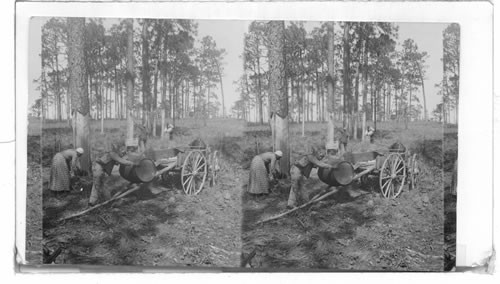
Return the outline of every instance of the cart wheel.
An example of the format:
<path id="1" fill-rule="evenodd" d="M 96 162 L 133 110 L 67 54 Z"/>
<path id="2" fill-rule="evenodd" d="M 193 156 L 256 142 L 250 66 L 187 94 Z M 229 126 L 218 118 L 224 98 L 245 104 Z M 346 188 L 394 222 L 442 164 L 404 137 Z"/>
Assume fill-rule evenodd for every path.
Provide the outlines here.
<path id="1" fill-rule="evenodd" d="M 188 195 L 195 195 L 199 193 L 203 188 L 207 175 L 207 164 L 206 159 L 202 152 L 197 150 L 194 150 L 189 152 L 184 161 L 181 172 L 181 179 L 182 185 L 184 192 Z"/>
<path id="2" fill-rule="evenodd" d="M 380 188 L 384 197 L 389 198 L 393 198 L 397 197 L 400 193 L 404 185 L 406 176 L 406 168 L 404 160 L 400 154 L 396 153 L 391 153 L 385 160 L 380 171 Z"/>
<path id="3" fill-rule="evenodd" d="M 219 155 L 217 150 L 215 151 L 209 155 L 209 163 L 211 179 L 210 186 L 214 186 L 216 184 L 218 175 L 218 171 L 220 170 Z"/>
<path id="4" fill-rule="evenodd" d="M 420 173 L 421 171 L 419 163 L 418 164 L 417 154 L 413 154 L 409 161 L 409 168 L 410 174 L 409 172 L 410 184 L 410 189 L 413 190 L 418 189 L 418 188 L 420 181 Z"/>

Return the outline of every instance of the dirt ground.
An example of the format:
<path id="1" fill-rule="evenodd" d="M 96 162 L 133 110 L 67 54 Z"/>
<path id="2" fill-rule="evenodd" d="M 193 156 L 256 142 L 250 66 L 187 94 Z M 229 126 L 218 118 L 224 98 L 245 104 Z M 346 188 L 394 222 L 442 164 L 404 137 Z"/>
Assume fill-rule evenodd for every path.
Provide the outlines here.
<path id="1" fill-rule="evenodd" d="M 194 130 L 182 132 L 175 142 L 183 146 L 196 137 L 201 137 L 221 153 L 221 170 L 216 185 L 208 186 L 197 196 L 187 196 L 180 190 L 179 177 L 173 174 L 168 182 L 156 181 L 146 185 L 136 192 L 120 200 L 77 218 L 59 222 L 59 218 L 87 208 L 90 187 L 61 196 L 54 196 L 47 188 L 51 155 L 55 153 L 54 136 L 62 136 L 62 147 L 68 146 L 70 137 L 55 128 L 49 131 L 43 131 L 41 136 L 28 136 L 28 147 L 42 155 L 28 155 L 27 259 L 32 263 L 40 263 L 42 243 L 50 253 L 60 248 L 61 254 L 54 260 L 57 264 L 139 265 L 144 266 L 237 268 L 244 265 L 255 270 L 307 269 L 391 271 L 447 271 L 454 265 L 456 220 L 455 215 L 456 199 L 450 190 L 451 172 L 457 149 L 456 128 L 444 129 L 439 125 L 414 124 L 408 131 L 392 125 L 380 125 L 376 146 L 355 142 L 350 143 L 348 151 L 363 151 L 371 147 L 384 148 L 398 140 L 419 155 L 423 171 L 420 189 L 411 191 L 406 187 L 397 199 L 385 199 L 380 193 L 375 175 L 362 184 L 357 182 L 346 188 L 341 188 L 329 198 L 277 220 L 257 225 L 258 221 L 286 210 L 289 187 L 287 181 L 280 181 L 269 196 L 250 196 L 245 192 L 250 159 L 257 153 L 272 149 L 265 127 L 245 127 L 242 123 L 228 122 L 229 127 L 222 127 L 220 122 L 208 126 L 206 132 Z M 322 124 L 309 124 L 305 138 L 301 137 L 300 126 L 292 125 L 292 150 L 303 153 L 309 144 L 321 145 L 325 138 Z M 320 182 L 314 169 L 306 185 L 308 196 L 333 189 Z M 116 170 L 105 183 L 114 193 L 126 190 L 129 186 Z M 118 135 L 120 131 L 108 131 L 97 143 Z M 162 141 L 156 140 L 151 143 L 156 147 L 161 146 Z M 197 129 L 192 125 L 186 125 L 184 129 Z M 109 125 L 110 129 L 124 126 Z M 225 129 L 223 133 L 214 129 Z"/>

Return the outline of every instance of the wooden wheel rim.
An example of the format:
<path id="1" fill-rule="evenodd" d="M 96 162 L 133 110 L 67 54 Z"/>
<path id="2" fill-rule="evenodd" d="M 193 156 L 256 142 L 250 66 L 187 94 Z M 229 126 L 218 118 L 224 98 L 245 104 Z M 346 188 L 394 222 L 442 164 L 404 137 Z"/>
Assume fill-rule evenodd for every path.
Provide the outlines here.
<path id="1" fill-rule="evenodd" d="M 184 192 L 188 195 L 197 195 L 203 188 L 207 175 L 207 163 L 204 155 L 199 150 L 193 150 L 195 151 L 190 151 L 184 161 L 183 166 L 181 172 L 181 181 Z"/>
<path id="2" fill-rule="evenodd" d="M 380 171 L 379 182 L 380 188 L 382 193 L 385 198 L 396 198 L 401 192 L 405 182 L 406 174 L 406 166 L 404 160 L 400 154 L 396 153 L 391 153 L 384 161 Z"/>
<path id="3" fill-rule="evenodd" d="M 411 159 L 410 168 L 410 188 L 413 190 L 418 188 L 420 180 L 420 169 L 417 158 L 417 154 L 413 154 Z"/>

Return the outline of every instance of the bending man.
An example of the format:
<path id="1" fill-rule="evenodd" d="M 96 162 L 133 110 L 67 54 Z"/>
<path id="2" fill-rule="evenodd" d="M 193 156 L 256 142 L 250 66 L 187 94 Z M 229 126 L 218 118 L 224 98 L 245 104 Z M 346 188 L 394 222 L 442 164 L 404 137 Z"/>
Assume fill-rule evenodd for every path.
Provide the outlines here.
<path id="1" fill-rule="evenodd" d="M 306 199 L 303 195 L 302 188 L 304 181 L 309 178 L 312 168 L 332 168 L 332 166 L 325 163 L 319 160 L 320 157 L 316 157 L 317 154 L 310 154 L 301 157 L 293 164 L 290 171 L 291 175 L 291 187 L 287 204 L 287 207 L 296 207 L 298 202 L 297 201 L 297 196 L 300 203 L 303 203 Z"/>
<path id="2" fill-rule="evenodd" d="M 123 165 L 134 165 L 134 163 L 123 158 L 122 158 L 126 153 L 125 147 L 120 147 L 116 144 L 112 144 L 110 149 L 104 153 L 101 157 L 97 158 L 93 165 L 93 185 L 91 193 L 89 200 L 89 205 L 92 206 L 96 205 L 98 203 L 103 202 L 111 198 L 110 192 L 104 185 L 105 178 L 105 174 L 111 175 L 114 166 L 122 164 Z"/>

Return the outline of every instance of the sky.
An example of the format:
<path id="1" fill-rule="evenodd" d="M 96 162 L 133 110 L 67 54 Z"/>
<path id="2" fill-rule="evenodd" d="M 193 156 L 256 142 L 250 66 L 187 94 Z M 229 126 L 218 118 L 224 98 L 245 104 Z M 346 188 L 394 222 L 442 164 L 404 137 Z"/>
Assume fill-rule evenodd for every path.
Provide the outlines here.
<path id="1" fill-rule="evenodd" d="M 229 111 L 234 102 L 239 99 L 239 94 L 236 90 L 237 86 L 233 83 L 240 77 L 243 72 L 243 63 L 240 57 L 243 49 L 243 37 L 248 28 L 250 21 L 229 20 L 198 20 L 198 39 L 208 35 L 213 36 L 218 48 L 224 48 L 227 54 L 224 60 L 224 73 L 223 80 L 226 109 Z M 446 28 L 447 24 L 439 23 L 396 23 L 399 27 L 399 43 L 402 43 L 405 39 L 410 38 L 414 39 L 420 51 L 426 51 L 429 55 L 427 62 L 428 67 L 426 77 L 424 82 L 427 100 L 427 106 L 429 115 L 435 107 L 440 101 L 440 97 L 437 95 L 438 89 L 433 86 L 441 81 L 442 75 L 442 64 L 440 60 L 442 56 L 442 31 Z M 37 84 L 32 81 L 39 78 L 41 67 L 39 54 L 41 50 L 41 27 L 48 18 L 33 17 L 30 22 L 29 49 L 29 88 L 28 102 L 30 107 L 41 94 L 36 90 Z M 321 23 L 317 22 L 306 26 L 312 27 Z M 423 103 L 422 95 L 419 93 L 420 101 Z M 116 18 L 108 22 L 116 21 Z"/>

